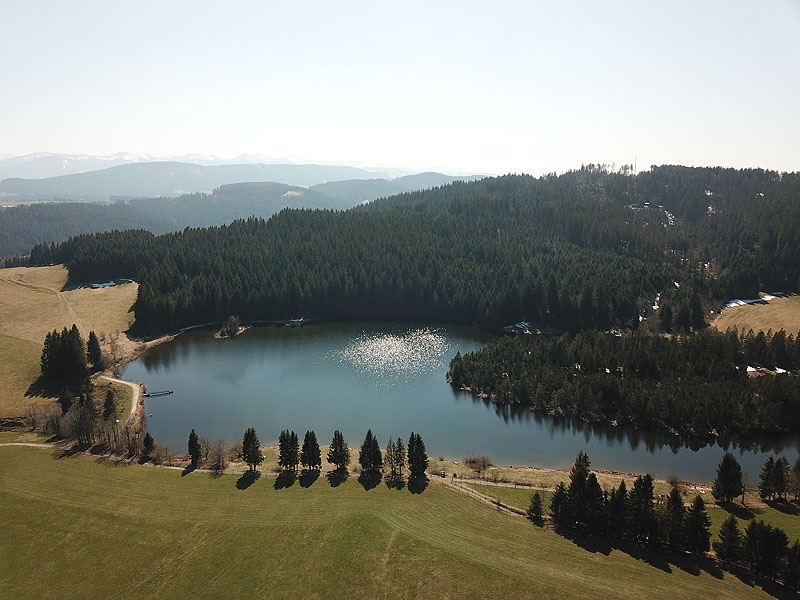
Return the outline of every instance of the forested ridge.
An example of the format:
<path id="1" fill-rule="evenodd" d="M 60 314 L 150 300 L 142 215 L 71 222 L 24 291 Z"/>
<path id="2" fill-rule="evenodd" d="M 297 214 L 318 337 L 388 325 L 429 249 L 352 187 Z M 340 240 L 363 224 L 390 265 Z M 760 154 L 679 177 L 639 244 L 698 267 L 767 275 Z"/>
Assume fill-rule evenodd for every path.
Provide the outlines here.
<path id="1" fill-rule="evenodd" d="M 723 333 L 707 328 L 694 334 L 670 337 L 642 332 L 620 337 L 597 331 L 584 331 L 576 335 L 503 337 L 472 353 L 457 356 L 451 361 L 449 379 L 455 386 L 490 396 L 495 402 L 518 404 L 557 415 L 577 416 L 590 421 L 632 424 L 649 429 L 665 429 L 683 434 L 706 435 L 712 432 L 731 435 L 759 431 L 800 431 L 800 378 L 796 375 L 766 373 L 777 366 L 790 372 L 800 369 L 800 340 L 782 332 L 739 335 L 735 330 Z M 764 368 L 763 372 L 748 373 L 747 366 Z"/>
<path id="2" fill-rule="evenodd" d="M 651 307 L 655 293 L 662 293 L 662 305 L 708 307 L 735 295 L 753 296 L 760 289 L 796 290 L 800 279 L 800 178 L 795 174 L 778 174 L 770 171 L 660 167 L 638 175 L 590 166 L 558 176 L 503 176 L 400 195 L 345 212 L 286 209 L 269 220 L 249 219 L 206 229 L 190 229 L 157 237 L 142 230 L 79 236 L 55 247 L 35 246 L 30 256 L 33 263 L 65 262 L 76 281 L 130 276 L 140 282 L 135 321 L 141 333 L 154 334 L 199 322 L 222 321 L 233 313 L 247 320 L 299 318 L 444 320 L 472 323 L 489 328 L 523 320 L 555 330 L 576 331 L 587 328 L 637 327 L 641 315 L 656 323 Z"/>

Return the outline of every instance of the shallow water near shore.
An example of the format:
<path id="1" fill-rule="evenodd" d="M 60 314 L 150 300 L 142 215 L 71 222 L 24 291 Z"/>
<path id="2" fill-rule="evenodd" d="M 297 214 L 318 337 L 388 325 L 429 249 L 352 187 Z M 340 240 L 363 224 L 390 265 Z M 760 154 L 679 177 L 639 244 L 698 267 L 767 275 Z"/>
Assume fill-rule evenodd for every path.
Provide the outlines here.
<path id="1" fill-rule="evenodd" d="M 389 436 L 407 438 L 411 430 L 421 433 L 431 457 L 440 455 L 458 460 L 470 453 L 488 456 L 496 464 L 567 468 L 581 449 L 588 453 L 595 468 L 631 472 L 649 472 L 661 477 L 673 472 L 690 481 L 710 481 L 725 449 L 734 452 L 749 477 L 749 485 L 756 485 L 762 464 L 769 454 L 785 455 L 791 463 L 798 455 L 800 436 L 775 436 L 743 442 L 687 443 L 671 436 L 536 414 L 526 409 L 503 407 L 454 389 L 444 381 L 449 362 L 458 350 L 463 354 L 481 347 L 493 338 L 490 334 L 468 327 L 360 323 L 251 328 L 233 339 L 214 339 L 212 330 L 191 331 L 152 349 L 120 370 L 122 378 L 144 382 L 150 392 L 173 390 L 173 395 L 145 399 L 149 429 L 157 443 L 185 453 L 188 433 L 193 427 L 200 436 L 237 442 L 246 426 L 255 426 L 262 445 L 275 444 L 281 429 L 294 429 L 301 437 L 307 428 L 315 430 L 321 444 L 328 444 L 334 430 L 339 428 L 356 452 L 369 427 L 384 446 Z"/>

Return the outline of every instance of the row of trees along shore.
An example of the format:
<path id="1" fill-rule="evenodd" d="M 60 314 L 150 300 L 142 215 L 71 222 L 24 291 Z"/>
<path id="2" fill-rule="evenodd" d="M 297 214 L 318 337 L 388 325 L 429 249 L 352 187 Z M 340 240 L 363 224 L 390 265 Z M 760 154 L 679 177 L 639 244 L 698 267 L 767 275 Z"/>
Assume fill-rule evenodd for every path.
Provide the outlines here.
<path id="1" fill-rule="evenodd" d="M 580 451 L 572 468 L 568 484 L 560 482 L 550 500 L 551 519 L 556 530 L 567 535 L 591 535 L 622 540 L 680 554 L 703 555 L 711 549 L 710 523 L 702 497 L 697 494 L 688 508 L 684 506 L 682 492 L 674 485 L 664 502 L 656 502 L 651 475 L 638 476 L 629 492 L 624 480 L 609 492 L 603 491 L 591 470 L 588 456 Z M 735 516 L 731 514 L 724 522 L 712 547 L 718 559 L 774 579 L 781 579 L 788 588 L 797 589 L 800 582 L 800 541 L 795 540 L 790 547 L 787 534 L 783 530 L 753 519 L 742 534 Z M 740 466 L 732 454 L 726 452 L 718 468 L 713 487 L 714 498 L 724 506 L 743 491 Z M 544 525 L 542 496 L 536 491 L 531 497 L 528 516 L 536 525 Z M 800 489 L 800 458 L 792 470 L 797 485 Z M 771 456 L 762 475 L 762 485 L 775 461 Z M 759 490 L 762 498 L 766 497 L 760 486 Z"/>
<path id="2" fill-rule="evenodd" d="M 386 467 L 389 479 L 402 478 L 403 469 L 407 464 L 411 478 L 424 477 L 428 466 L 428 458 L 424 442 L 419 434 L 412 432 L 406 446 L 401 438 L 389 438 L 384 454 L 381 450 L 377 439 L 369 428 L 359 451 L 358 462 L 363 472 L 379 473 Z M 282 471 L 296 472 L 299 466 L 308 471 L 319 471 L 322 467 L 321 449 L 314 430 L 306 431 L 302 445 L 299 444 L 299 436 L 292 430 L 281 430 L 279 437 L 278 448 L 279 452 L 278 465 Z M 255 472 L 264 459 L 256 429 L 249 427 L 245 430 L 238 454 L 247 465 L 250 472 Z M 327 454 L 327 462 L 335 466 L 336 471 L 346 471 L 351 459 L 350 449 L 341 432 L 335 430 Z M 204 456 L 208 459 L 209 453 L 213 455 L 210 442 L 201 440 L 192 429 L 188 441 L 188 451 L 192 467 L 196 467 Z M 212 470 L 224 470 L 224 464 L 219 468 L 221 461 L 212 455 Z"/>
<path id="3" fill-rule="evenodd" d="M 697 169 L 664 165 L 640 174 L 591 165 L 556 176 L 508 175 L 387 198 L 347 211 L 285 210 L 266 221 L 255 219 L 155 236 L 147 231 L 120 231 L 78 236 L 56 245 L 38 245 L 31 250 L 31 265 L 65 262 L 74 281 L 127 277 L 139 281 L 135 326 L 141 334 L 154 335 L 201 322 L 221 322 L 232 313 L 246 321 L 321 317 L 339 319 L 412 319 L 468 322 L 491 328 L 525 320 L 542 327 L 575 332 L 586 328 L 639 327 L 639 315 L 653 315 L 652 305 L 657 292 L 666 313 L 675 315 L 669 328 L 685 329 L 702 325 L 704 313 L 734 297 L 752 298 L 761 290 L 800 290 L 800 175 L 750 169 Z"/>
<path id="4" fill-rule="evenodd" d="M 800 338 L 781 331 L 775 333 L 743 334 L 706 329 L 694 334 L 668 337 L 639 331 L 625 336 L 591 330 L 558 336 L 504 336 L 475 351 L 452 358 L 448 378 L 454 386 L 487 396 L 496 402 L 518 404 L 552 414 L 577 416 L 590 421 L 628 423 L 647 429 L 666 430 L 688 435 L 745 434 L 761 431 L 800 431 L 800 378 L 795 373 L 800 367 Z M 764 367 L 761 376 L 753 377 L 747 367 Z M 776 366 L 787 373 L 775 373 Z"/>

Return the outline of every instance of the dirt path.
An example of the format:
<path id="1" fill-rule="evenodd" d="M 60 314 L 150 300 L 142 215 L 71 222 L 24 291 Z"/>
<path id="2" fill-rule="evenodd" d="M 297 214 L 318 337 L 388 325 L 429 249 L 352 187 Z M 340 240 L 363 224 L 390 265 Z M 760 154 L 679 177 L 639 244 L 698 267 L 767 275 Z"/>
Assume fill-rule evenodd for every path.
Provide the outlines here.
<path id="1" fill-rule="evenodd" d="M 119 379 L 104 375 L 102 375 L 98 378 L 115 383 L 125 385 L 131 388 L 133 393 L 132 396 L 130 413 L 126 419 L 126 423 L 130 423 L 135 416 L 136 412 L 139 405 L 141 389 L 141 384 L 134 382 Z"/>
<path id="2" fill-rule="evenodd" d="M 38 443 L 26 442 L 7 442 L 5 443 L 0 443 L 0 447 L 5 446 L 19 446 L 41 448 L 48 448 L 52 449 L 61 447 L 57 444 Z"/>

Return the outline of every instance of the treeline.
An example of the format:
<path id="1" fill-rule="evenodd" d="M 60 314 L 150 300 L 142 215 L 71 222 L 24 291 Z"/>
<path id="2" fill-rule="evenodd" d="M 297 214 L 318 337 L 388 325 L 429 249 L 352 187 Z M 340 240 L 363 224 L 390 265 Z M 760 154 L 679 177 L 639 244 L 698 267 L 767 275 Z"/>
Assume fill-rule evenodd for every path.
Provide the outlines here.
<path id="1" fill-rule="evenodd" d="M 524 320 L 550 329 L 574 331 L 615 326 L 635 328 L 659 291 L 680 323 L 681 307 L 700 307 L 689 314 L 689 325 L 699 327 L 704 309 L 729 297 L 764 289 L 797 290 L 800 273 L 800 219 L 795 200 L 800 193 L 799 176 L 755 170 L 726 170 L 662 167 L 635 176 L 591 166 L 559 176 L 507 176 L 451 185 L 383 200 L 346 212 L 286 210 L 267 221 L 252 219 L 210 229 L 190 229 L 157 237 L 142 230 L 80 236 L 56 246 L 35 246 L 31 252 L 31 264 L 66 263 L 74 280 L 129 277 L 141 283 L 135 310 L 139 333 L 153 334 L 200 322 L 220 321 L 235 313 L 244 321 L 321 317 L 340 319 L 406 319 L 459 321 L 492 328 Z"/>
<path id="2" fill-rule="evenodd" d="M 747 366 L 777 367 L 796 372 L 800 367 L 800 340 L 782 332 L 739 335 L 735 330 L 723 333 L 708 329 L 691 335 L 669 337 L 639 332 L 624 337 L 593 331 L 557 336 L 525 336 L 503 337 L 474 352 L 452 359 L 448 376 L 454 386 L 485 395 L 500 403 L 516 403 L 553 414 L 574 416 L 593 421 L 630 424 L 649 429 L 667 429 L 686 434 L 736 434 L 766 431 L 800 430 L 800 378 L 794 373 L 749 375 Z"/>
<path id="3" fill-rule="evenodd" d="M 684 506 L 683 496 L 678 487 L 673 486 L 665 501 L 656 503 L 651 475 L 638 476 L 629 492 L 624 480 L 609 492 L 602 491 L 595 475 L 590 471 L 590 459 L 581 450 L 571 470 L 569 484 L 560 483 L 551 498 L 550 509 L 553 524 L 557 531 L 568 534 L 588 534 L 627 541 L 658 549 L 701 556 L 711 549 L 710 523 L 702 496 L 696 495 L 689 507 Z M 715 540 L 713 548 L 719 560 L 745 567 L 759 574 L 781 579 L 788 588 L 796 589 L 800 583 L 800 542 L 796 541 L 790 547 L 787 534 L 782 529 L 752 520 L 742 535 L 736 517 L 730 515 L 720 529 L 719 540 Z M 528 517 L 539 525 L 543 525 L 541 496 L 537 492 L 532 496 Z"/>

